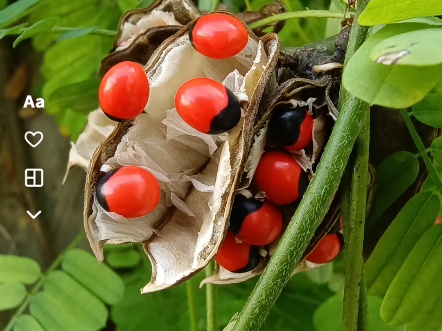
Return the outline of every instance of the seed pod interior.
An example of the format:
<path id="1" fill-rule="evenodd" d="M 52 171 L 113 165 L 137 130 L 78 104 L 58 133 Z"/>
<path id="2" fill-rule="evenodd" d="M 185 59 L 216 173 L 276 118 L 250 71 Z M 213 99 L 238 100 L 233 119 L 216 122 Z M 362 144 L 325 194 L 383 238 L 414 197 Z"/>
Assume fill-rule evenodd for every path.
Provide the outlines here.
<path id="1" fill-rule="evenodd" d="M 188 26 L 159 46 L 145 67 L 151 86 L 151 91 L 145 114 L 141 114 L 133 121 L 119 124 L 114 132 L 95 152 L 88 176 L 86 187 L 85 225 L 93 251 L 99 260 L 103 260 L 103 248 L 104 243 L 142 242 L 153 266 L 152 280 L 142 291 L 150 292 L 174 285 L 183 281 L 205 266 L 216 252 L 225 234 L 232 201 L 251 144 L 250 133 L 255 126 L 255 120 L 264 87 L 269 81 L 277 59 L 279 44 L 276 35 L 269 34 L 260 41 L 250 32 L 249 41 L 244 51 L 232 58 L 221 61 L 208 59 L 197 53 L 190 44 L 187 32 Z M 197 77 L 207 77 L 223 83 L 236 94 L 240 100 L 250 101 L 240 123 L 227 134 L 212 136 L 197 132 L 180 121 L 174 109 L 174 95 L 184 81 Z M 126 220 L 120 216 L 104 211 L 94 200 L 96 181 L 102 174 L 99 170 L 106 171 L 124 165 L 140 166 L 152 172 L 159 181 L 162 189 L 162 195 L 159 207 L 149 215 L 136 219 Z"/>

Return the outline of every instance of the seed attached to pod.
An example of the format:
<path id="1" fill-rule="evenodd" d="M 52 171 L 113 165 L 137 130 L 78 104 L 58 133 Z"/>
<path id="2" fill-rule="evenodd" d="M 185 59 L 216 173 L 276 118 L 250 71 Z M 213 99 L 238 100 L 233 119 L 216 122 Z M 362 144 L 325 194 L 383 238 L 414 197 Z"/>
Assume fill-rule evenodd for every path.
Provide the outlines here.
<path id="1" fill-rule="evenodd" d="M 241 117 L 241 110 L 239 102 L 232 91 L 216 81 L 206 78 L 195 78 L 184 83 L 178 90 L 175 99 L 175 108 L 182 119 L 189 125 L 200 132 L 208 134 L 218 134 L 226 132 L 233 128 L 239 121 Z"/>
<path id="2" fill-rule="evenodd" d="M 223 242 L 215 256 L 215 260 L 225 269 L 231 272 L 238 272 L 236 273 L 246 272 L 254 269 L 258 265 L 260 260 L 259 249 L 257 246 L 253 246 L 249 244 L 244 242 L 240 243 L 237 242 L 234 236 L 229 230 Z"/>
<path id="3" fill-rule="evenodd" d="M 298 164 L 298 163 L 285 153 L 274 151 L 276 152 L 268 152 L 263 154 L 259 162 L 254 176 L 255 182 L 259 190 L 263 191 L 268 199 L 278 205 L 284 205 L 289 204 L 295 201 L 303 195 L 309 183 L 309 180 L 307 175 Z"/>
<path id="4" fill-rule="evenodd" d="M 242 241 L 254 245 L 260 246 L 267 245 L 274 241 L 278 236 L 282 228 L 282 216 L 279 210 L 273 204 L 268 201 L 262 201 L 255 199 L 248 199 L 239 193 L 235 198 L 230 218 L 230 229 L 235 236 Z"/>
<path id="5" fill-rule="evenodd" d="M 313 117 L 309 115 L 307 110 L 303 108 L 296 108 L 291 110 L 281 109 L 275 110 L 271 118 L 269 125 L 269 141 L 278 146 L 282 146 L 289 151 L 298 151 L 308 146 L 312 140 L 313 124 Z"/>
<path id="6" fill-rule="evenodd" d="M 109 172 L 97 183 L 96 194 L 98 203 L 107 211 L 116 213 L 126 218 L 134 218 L 141 217 L 150 213 L 156 208 L 160 201 L 161 195 L 160 187 L 156 178 L 148 171 L 138 167 L 130 166 L 126 166 Z"/>
<path id="7" fill-rule="evenodd" d="M 246 28 L 242 22 L 234 17 L 226 14 L 218 13 L 214 13 L 200 17 L 192 26 L 189 31 L 189 38 L 192 45 L 196 51 L 205 56 L 214 59 L 226 59 L 235 56 L 244 49 L 248 41 L 248 33 Z"/>
<path id="8" fill-rule="evenodd" d="M 322 239 L 320 241 L 313 251 L 306 257 L 306 260 L 313 263 L 321 264 L 330 262 L 337 257 L 341 250 L 341 242 L 337 234 L 328 234 Z"/>
<path id="9" fill-rule="evenodd" d="M 142 66 L 137 63 L 126 61 L 117 64 L 110 69 L 105 75 L 102 80 L 99 89 L 99 102 L 104 113 L 111 119 L 117 121 L 128 121 L 133 119 L 142 113 L 147 104 L 150 92 L 150 88 L 147 76 Z"/>

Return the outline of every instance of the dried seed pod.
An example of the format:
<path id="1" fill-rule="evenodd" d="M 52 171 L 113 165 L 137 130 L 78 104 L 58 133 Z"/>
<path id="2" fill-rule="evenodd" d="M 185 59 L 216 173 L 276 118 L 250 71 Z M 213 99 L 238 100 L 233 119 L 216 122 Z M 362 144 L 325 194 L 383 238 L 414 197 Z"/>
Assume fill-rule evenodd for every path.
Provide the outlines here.
<path id="1" fill-rule="evenodd" d="M 191 0 L 157 0 L 147 8 L 131 10 L 127 12 L 121 17 L 119 25 L 118 34 L 114 42 L 113 49 L 116 50 L 102 60 L 102 65 L 100 71 L 100 76 L 103 76 L 111 67 L 120 62 L 125 61 L 130 61 L 139 63 L 144 65 L 158 46 L 165 40 L 180 30 L 182 27 L 200 16 L 200 13 Z"/>
<path id="2" fill-rule="evenodd" d="M 226 60 L 214 60 L 203 57 L 192 48 L 188 36 L 190 24 L 161 44 L 144 67 L 151 85 L 150 97 L 146 110 L 147 114 L 142 114 L 132 121 L 118 124 L 115 130 L 95 152 L 88 171 L 85 196 L 85 227 L 90 244 L 98 260 L 103 261 L 103 245 L 127 242 L 141 242 L 152 263 L 152 280 L 141 292 L 147 293 L 181 283 L 206 266 L 216 253 L 228 228 L 228 219 L 235 192 L 242 174 L 258 126 L 265 124 L 259 121 L 266 109 L 261 107 L 262 101 L 276 86 L 274 70 L 279 52 L 279 40 L 275 34 L 268 34 L 259 40 L 248 28 L 249 38 L 247 46 L 239 55 Z M 244 114 L 238 125 L 227 134 L 212 136 L 197 132 L 180 121 L 174 108 L 174 96 L 179 87 L 186 81 L 196 77 L 207 77 L 220 82 L 233 91 L 243 106 Z M 150 214 L 141 218 L 131 219 L 130 223 L 120 216 L 105 211 L 96 203 L 95 188 L 101 171 L 117 168 L 124 165 L 139 166 L 151 171 L 160 182 L 163 193 L 159 206 Z"/>

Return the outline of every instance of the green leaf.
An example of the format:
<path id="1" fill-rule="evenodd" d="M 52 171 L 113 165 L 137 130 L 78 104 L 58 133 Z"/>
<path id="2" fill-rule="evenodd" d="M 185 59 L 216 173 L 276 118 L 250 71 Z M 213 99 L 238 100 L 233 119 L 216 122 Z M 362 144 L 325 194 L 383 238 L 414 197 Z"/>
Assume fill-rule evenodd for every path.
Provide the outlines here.
<path id="1" fill-rule="evenodd" d="M 343 293 L 338 293 L 323 303 L 314 313 L 314 324 L 317 331 L 341 331 L 342 323 L 343 299 Z M 394 328 L 385 324 L 382 320 L 379 313 L 382 299 L 376 297 L 368 296 L 368 308 L 370 319 L 370 330 L 377 331 L 394 331 Z"/>
<path id="2" fill-rule="evenodd" d="M 323 265 L 317 268 L 315 268 L 311 270 L 306 273 L 310 279 L 314 282 L 318 284 L 324 284 L 328 283 L 331 278 L 333 274 L 333 264 L 332 262 Z"/>
<path id="3" fill-rule="evenodd" d="M 60 130 L 63 135 L 71 137 L 71 141 L 75 142 L 78 138 L 87 123 L 88 116 L 84 114 L 81 114 L 68 109 L 58 114 L 62 114 L 62 118 L 63 119 L 59 120 Z"/>
<path id="4" fill-rule="evenodd" d="M 400 151 L 389 156 L 376 168 L 377 178 L 377 188 L 373 200 L 372 207 L 368 216 L 367 223 L 368 227 L 378 220 L 381 215 L 397 200 L 416 179 L 419 171 L 419 163 L 416 157 L 411 152 Z"/>
<path id="5" fill-rule="evenodd" d="M 422 101 L 413 106 L 413 115 L 421 122 L 430 126 L 437 128 L 442 128 L 442 93 L 431 93 L 426 96 Z"/>
<path id="6" fill-rule="evenodd" d="M 8 35 L 12 35 L 14 34 L 21 33 L 19 32 L 23 30 L 21 29 L 28 25 L 28 23 L 24 23 L 19 25 L 18 25 L 8 29 L 0 29 L 0 39 L 1 39 Z"/>
<path id="7" fill-rule="evenodd" d="M 49 294 L 45 292 L 39 292 L 32 300 L 30 304 L 30 312 L 37 320 L 46 331 L 86 331 L 87 329 L 83 328 L 69 313 L 60 306 L 60 302 L 56 300 Z"/>
<path id="8" fill-rule="evenodd" d="M 52 17 L 38 22 L 28 28 L 14 41 L 13 45 L 14 49 L 17 45 L 17 44 L 24 40 L 35 36 L 41 33 L 49 32 L 55 24 L 59 19 L 59 17 Z"/>
<path id="9" fill-rule="evenodd" d="M 437 137 L 432 143 L 431 148 L 431 152 L 433 157 L 438 163 L 442 164 L 442 137 Z"/>
<path id="10" fill-rule="evenodd" d="M 104 304 L 67 274 L 62 271 L 55 271 L 49 275 L 44 285 L 45 291 L 58 301 L 62 307 L 74 317 L 76 321 L 86 329 L 91 330 L 101 330 L 106 324 L 108 312 Z"/>
<path id="11" fill-rule="evenodd" d="M 386 26 L 365 41 L 363 45 L 359 48 L 351 58 L 344 70 L 343 75 L 343 86 L 352 94 L 371 105 L 374 104 L 390 108 L 400 109 L 408 107 L 422 100 L 433 88 L 438 83 L 441 78 L 442 72 L 442 64 L 434 66 L 417 67 L 413 66 L 388 66 L 375 63 L 370 59 L 370 54 L 372 50 L 379 42 L 396 35 L 414 30 L 429 27 L 425 24 L 408 23 L 404 24 L 394 24 Z"/>
<path id="12" fill-rule="evenodd" d="M 73 83 L 62 86 L 52 93 L 47 100 L 47 107 L 51 108 L 52 113 L 58 112 L 69 108 L 74 111 L 83 114 L 87 114 L 91 111 L 97 108 L 98 104 L 98 98 L 97 98 L 100 81 L 99 79 L 94 77 L 87 80 L 76 83 Z"/>
<path id="13" fill-rule="evenodd" d="M 0 11 L 0 26 L 7 25 L 7 23 L 12 21 L 29 8 L 37 3 L 40 0 L 20 0 Z"/>
<path id="14" fill-rule="evenodd" d="M 376 45 L 371 52 L 370 57 L 372 60 L 378 63 L 390 65 L 408 65 L 421 66 L 436 65 L 442 63 L 442 48 L 438 45 L 442 45 L 442 28 L 432 28 L 428 29 L 417 30 L 401 34 L 385 39 Z"/>
<path id="15" fill-rule="evenodd" d="M 442 2 L 439 0 L 377 0 L 371 0 L 358 19 L 358 23 L 362 25 L 374 25 L 390 23 L 405 20 L 410 18 L 442 15 Z"/>
<path id="16" fill-rule="evenodd" d="M 123 13 L 124 13 L 137 7 L 139 1 L 137 0 L 118 0 L 118 6 Z"/>
<path id="17" fill-rule="evenodd" d="M 391 284 L 384 298 L 381 308 L 381 316 L 388 324 L 399 326 L 413 319 L 427 300 L 429 294 L 435 282 L 440 282 L 440 276 L 442 273 L 442 263 L 439 262 L 442 255 L 442 226 L 432 226 L 420 239 L 413 249 Z"/>
<path id="18" fill-rule="evenodd" d="M 39 323 L 33 316 L 27 314 L 23 314 L 18 317 L 17 321 L 14 326 L 14 331 L 45 331 L 41 325 Z"/>
<path id="19" fill-rule="evenodd" d="M 40 277 L 41 273 L 39 265 L 33 260 L 29 258 L 14 256 L 0 255 L 0 282 L 22 282 L 29 285 L 35 283 Z"/>
<path id="20" fill-rule="evenodd" d="M 373 252 L 366 263 L 366 280 L 368 292 L 373 295 L 384 295 L 397 273 L 419 239 L 434 223 L 438 213 L 440 205 L 439 198 L 431 192 L 421 192 L 409 200 L 399 213 L 378 242 Z"/>
<path id="21" fill-rule="evenodd" d="M 99 264 L 91 254 L 79 249 L 72 249 L 66 253 L 62 263 L 62 268 L 76 280 L 99 298 L 105 302 L 112 305 L 118 302 L 124 296 L 124 284 L 119 276 L 107 266 L 103 264 Z"/>
<path id="22" fill-rule="evenodd" d="M 440 331 L 442 324 L 442 282 L 439 280 L 432 284 L 431 289 L 427 292 L 427 296 L 425 301 L 422 306 L 419 310 L 415 318 L 410 321 L 406 326 L 404 331 Z"/>
<path id="23" fill-rule="evenodd" d="M 17 307 L 23 300 L 27 294 L 25 287 L 22 283 L 18 282 L 12 282 L 10 283 L 6 283 L 0 284 L 0 311 L 1 311 Z"/>
<path id="24" fill-rule="evenodd" d="M 132 249 L 126 249 L 122 250 L 113 250 L 107 253 L 106 261 L 111 267 L 116 269 L 123 268 L 131 268 L 135 267 L 140 263 L 141 259 L 140 254 L 136 251 Z"/>
<path id="25" fill-rule="evenodd" d="M 67 32 L 59 36 L 56 41 L 58 43 L 67 40 L 84 36 L 100 28 L 99 26 L 92 26 L 94 27 L 84 28 L 80 28 L 73 30 Z"/>

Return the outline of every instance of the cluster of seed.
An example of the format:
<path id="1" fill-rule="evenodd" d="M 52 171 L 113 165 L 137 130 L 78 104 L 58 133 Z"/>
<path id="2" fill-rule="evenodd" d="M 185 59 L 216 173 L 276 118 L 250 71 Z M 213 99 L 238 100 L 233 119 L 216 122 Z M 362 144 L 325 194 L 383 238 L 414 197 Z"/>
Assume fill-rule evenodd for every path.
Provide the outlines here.
<path id="1" fill-rule="evenodd" d="M 175 107 L 182 120 L 197 131 L 207 134 L 219 134 L 229 131 L 239 123 L 241 116 L 241 108 L 238 100 L 232 91 L 216 81 L 206 78 L 194 78 L 184 83 L 178 90 L 175 97 Z M 144 216 L 155 210 L 161 200 L 161 192 L 159 184 L 155 177 L 147 170 L 132 166 L 126 166 L 109 172 L 98 181 L 96 192 L 98 203 L 107 211 L 115 213 L 127 218 L 135 218 Z M 127 61 L 119 63 L 111 68 L 102 79 L 99 90 L 99 102 L 104 113 L 111 119 L 119 122 L 132 120 L 142 113 L 149 102 L 150 86 L 148 78 L 142 66 L 137 63 Z M 225 59 L 235 56 L 244 49 L 248 41 L 248 31 L 242 22 L 230 15 L 218 13 L 214 13 L 199 18 L 192 26 L 189 31 L 189 39 L 194 49 L 199 53 L 211 59 Z"/>

